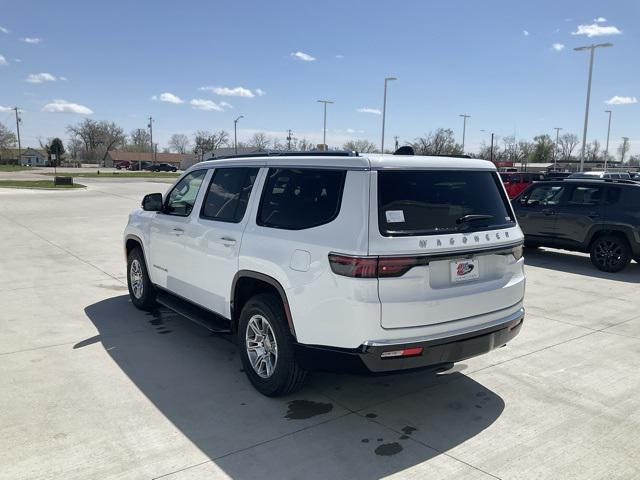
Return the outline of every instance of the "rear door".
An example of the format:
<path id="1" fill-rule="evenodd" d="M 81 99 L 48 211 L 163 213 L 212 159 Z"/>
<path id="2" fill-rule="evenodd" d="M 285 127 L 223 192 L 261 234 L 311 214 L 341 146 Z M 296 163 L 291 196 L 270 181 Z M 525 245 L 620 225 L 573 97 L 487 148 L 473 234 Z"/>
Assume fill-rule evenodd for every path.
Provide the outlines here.
<path id="1" fill-rule="evenodd" d="M 372 174 L 372 197 L 370 225 L 370 255 L 379 256 L 378 287 L 381 306 L 381 324 L 383 328 L 415 327 L 457 320 L 497 311 L 513 306 L 522 300 L 524 285 L 521 266 L 511 252 L 513 246 L 521 241 L 522 237 L 497 174 L 490 170 L 380 170 Z"/>
<path id="2" fill-rule="evenodd" d="M 605 188 L 605 184 L 575 184 L 568 186 L 567 192 L 556 209 L 555 235 L 559 246 L 569 246 L 573 247 L 586 244 L 592 229 L 603 222 L 603 201 Z"/>

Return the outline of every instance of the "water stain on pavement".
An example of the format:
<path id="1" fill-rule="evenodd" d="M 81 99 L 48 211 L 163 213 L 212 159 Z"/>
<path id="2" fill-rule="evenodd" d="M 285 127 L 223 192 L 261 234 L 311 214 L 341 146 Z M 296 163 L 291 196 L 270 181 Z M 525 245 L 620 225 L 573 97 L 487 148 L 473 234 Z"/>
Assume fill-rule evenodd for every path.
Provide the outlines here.
<path id="1" fill-rule="evenodd" d="M 305 400 L 293 400 L 288 403 L 288 410 L 285 419 L 294 420 L 307 419 L 319 415 L 325 414 L 329 412 L 333 409 L 333 405 L 330 403 L 324 403 Z"/>
<path id="2" fill-rule="evenodd" d="M 417 428 L 410 426 L 406 426 L 401 429 L 401 431 L 406 435 L 410 435 L 417 430 Z"/>
<path id="3" fill-rule="evenodd" d="M 373 413 L 369 413 L 364 416 L 367 418 L 368 418 L 372 419 L 377 418 L 377 414 Z"/>
<path id="4" fill-rule="evenodd" d="M 403 448 L 399 443 L 395 442 L 392 443 L 382 444 L 375 449 L 375 453 L 380 456 L 392 456 L 397 454 L 401 452 Z"/>

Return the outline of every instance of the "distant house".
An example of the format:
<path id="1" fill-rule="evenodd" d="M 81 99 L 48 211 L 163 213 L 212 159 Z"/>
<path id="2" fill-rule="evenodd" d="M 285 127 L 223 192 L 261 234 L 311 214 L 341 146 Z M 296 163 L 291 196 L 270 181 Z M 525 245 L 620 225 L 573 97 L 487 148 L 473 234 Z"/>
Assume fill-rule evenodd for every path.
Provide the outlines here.
<path id="1" fill-rule="evenodd" d="M 196 154 L 162 153 L 159 152 L 155 154 L 155 160 L 153 153 L 149 152 L 109 151 L 105 160 L 105 167 L 114 167 L 117 163 L 126 161 L 131 163 L 142 162 L 168 163 L 174 165 L 178 168 L 182 168 L 182 163 L 191 160 L 194 164 L 196 161 Z"/>
<path id="2" fill-rule="evenodd" d="M 21 150 L 21 154 L 19 160 L 19 150 L 16 148 L 0 149 L 0 163 L 18 163 L 24 166 L 47 166 L 48 157 L 47 152 L 43 149 L 38 149 L 26 147 Z"/>

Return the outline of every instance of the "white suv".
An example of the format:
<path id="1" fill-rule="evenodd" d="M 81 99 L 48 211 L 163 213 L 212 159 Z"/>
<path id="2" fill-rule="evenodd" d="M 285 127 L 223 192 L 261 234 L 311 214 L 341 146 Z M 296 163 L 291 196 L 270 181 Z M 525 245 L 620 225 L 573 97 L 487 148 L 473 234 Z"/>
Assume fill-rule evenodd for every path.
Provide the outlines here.
<path id="1" fill-rule="evenodd" d="M 246 374 L 253 385 L 266 396 L 287 394 L 301 385 L 308 370 L 342 368 L 379 372 L 448 364 L 481 354 L 504 345 L 519 333 L 524 317 L 523 300 L 525 285 L 522 252 L 523 236 L 493 163 L 475 159 L 415 156 L 300 153 L 238 157 L 198 163 L 185 172 L 166 194 L 147 194 L 141 208 L 131 214 L 124 235 L 128 269 L 129 292 L 134 306 L 147 310 L 159 303 L 215 331 L 235 334 Z"/>

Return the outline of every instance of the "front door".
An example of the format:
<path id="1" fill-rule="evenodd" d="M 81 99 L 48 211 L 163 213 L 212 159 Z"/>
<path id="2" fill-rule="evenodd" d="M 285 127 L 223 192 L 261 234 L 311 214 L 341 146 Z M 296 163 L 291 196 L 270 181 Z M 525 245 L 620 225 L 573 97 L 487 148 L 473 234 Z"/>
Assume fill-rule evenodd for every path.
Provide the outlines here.
<path id="1" fill-rule="evenodd" d="M 556 183 L 552 184 L 541 184 L 534 187 L 518 199 L 520 203 L 517 207 L 518 222 L 528 240 L 541 242 L 545 244 L 555 244 L 557 211 L 557 208 L 565 191 L 565 185 Z"/>
<path id="2" fill-rule="evenodd" d="M 151 223 L 149 237 L 149 254 L 150 262 L 149 269 L 151 278 L 154 283 L 179 295 L 186 296 L 187 291 L 184 280 L 185 272 L 184 264 L 185 260 L 184 235 L 188 228 L 190 218 L 195 205 L 199 190 L 207 171 L 203 169 L 191 172 L 183 177 L 171 190 L 165 200 L 163 211 L 157 213 Z"/>

